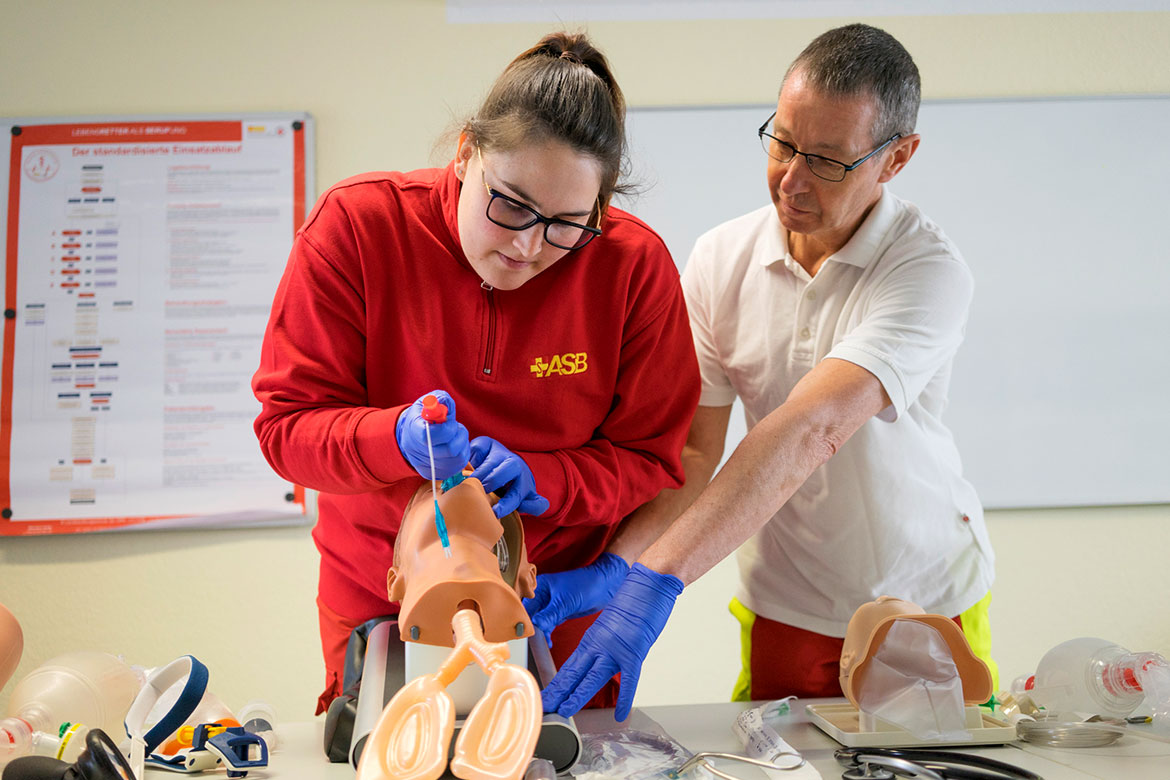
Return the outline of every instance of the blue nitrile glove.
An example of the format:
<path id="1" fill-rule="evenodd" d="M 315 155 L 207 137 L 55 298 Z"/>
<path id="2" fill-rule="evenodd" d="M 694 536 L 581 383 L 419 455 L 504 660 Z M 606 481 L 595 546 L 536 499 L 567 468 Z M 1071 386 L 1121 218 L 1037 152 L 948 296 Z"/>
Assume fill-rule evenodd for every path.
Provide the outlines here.
<path id="1" fill-rule="evenodd" d="M 603 553 L 594 563 L 581 568 L 560 572 L 538 575 L 534 597 L 522 600 L 531 618 L 532 623 L 544 633 L 551 648 L 552 644 L 551 636 L 554 629 L 566 620 L 593 614 L 608 604 L 630 571 L 630 567 L 622 557 L 610 553 Z"/>
<path id="2" fill-rule="evenodd" d="M 536 492 L 534 478 L 530 469 L 523 459 L 494 439 L 486 436 L 480 436 L 471 441 L 470 448 L 470 460 L 473 470 L 470 476 L 480 480 L 487 492 L 495 492 L 499 499 L 493 510 L 496 517 L 501 518 L 516 510 L 529 515 L 538 516 L 548 510 L 550 502 Z"/>
<path id="3" fill-rule="evenodd" d="M 617 672 L 621 673 L 620 687 L 615 712 L 616 719 L 623 722 L 629 715 L 644 659 L 666 623 L 674 604 L 684 587 L 682 581 L 672 575 L 659 573 L 636 562 L 609 604 L 585 633 L 579 645 L 542 693 L 545 712 L 555 711 L 563 717 L 573 716 Z"/>
<path id="4" fill-rule="evenodd" d="M 428 451 L 427 430 L 429 425 L 434 459 L 434 471 L 433 478 L 441 480 L 460 472 L 470 459 L 469 435 L 466 428 L 455 420 L 455 401 L 443 390 L 436 390 L 422 396 L 400 414 L 396 424 L 396 438 L 398 446 L 404 457 L 414 470 L 425 479 L 432 479 L 430 455 Z M 445 422 L 427 422 L 423 417 L 424 399 L 432 394 L 447 410 Z"/>

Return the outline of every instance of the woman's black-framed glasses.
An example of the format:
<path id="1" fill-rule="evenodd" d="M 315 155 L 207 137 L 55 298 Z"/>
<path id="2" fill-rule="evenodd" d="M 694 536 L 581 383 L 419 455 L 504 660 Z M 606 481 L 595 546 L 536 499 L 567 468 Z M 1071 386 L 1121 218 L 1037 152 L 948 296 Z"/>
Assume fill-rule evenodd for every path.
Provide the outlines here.
<path id="1" fill-rule="evenodd" d="M 545 217 L 529 206 L 496 190 L 487 184 L 482 156 L 477 146 L 477 152 L 480 156 L 481 174 L 485 188 L 490 196 L 485 213 L 490 222 L 507 229 L 517 231 L 525 230 L 538 223 L 544 224 L 544 241 L 555 247 L 572 251 L 583 247 L 596 237 L 601 235 L 602 231 L 598 228 L 566 220 Z"/>
<path id="2" fill-rule="evenodd" d="M 841 182 L 848 172 L 856 168 L 902 136 L 899 132 L 894 134 L 866 155 L 851 163 L 847 164 L 824 156 L 802 152 L 792 145 L 773 136 L 767 129 L 777 113 L 773 112 L 757 131 L 764 151 L 772 158 L 783 163 L 791 162 L 797 154 L 803 156 L 811 172 L 819 178 L 832 182 Z"/>

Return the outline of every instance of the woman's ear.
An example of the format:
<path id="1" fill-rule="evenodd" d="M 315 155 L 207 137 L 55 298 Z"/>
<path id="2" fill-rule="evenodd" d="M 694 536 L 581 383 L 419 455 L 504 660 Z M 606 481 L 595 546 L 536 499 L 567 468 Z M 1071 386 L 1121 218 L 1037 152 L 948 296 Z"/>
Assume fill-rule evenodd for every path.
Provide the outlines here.
<path id="1" fill-rule="evenodd" d="M 460 132 L 455 160 L 455 172 L 457 177 L 461 182 L 465 179 L 468 163 L 475 150 L 476 145 L 473 136 L 465 130 Z"/>

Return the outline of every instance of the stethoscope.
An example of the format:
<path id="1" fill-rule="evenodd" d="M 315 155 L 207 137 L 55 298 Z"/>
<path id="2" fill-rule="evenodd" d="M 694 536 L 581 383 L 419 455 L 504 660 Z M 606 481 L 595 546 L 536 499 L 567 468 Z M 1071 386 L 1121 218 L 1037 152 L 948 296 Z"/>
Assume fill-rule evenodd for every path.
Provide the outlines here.
<path id="1" fill-rule="evenodd" d="M 980 756 L 947 751 L 879 748 L 842 748 L 834 752 L 836 760 L 848 769 L 842 774 L 842 780 L 892 780 L 897 776 L 913 778 L 917 780 L 947 780 L 951 778 L 962 780 L 1044 780 L 1041 776 L 1011 764 Z"/>

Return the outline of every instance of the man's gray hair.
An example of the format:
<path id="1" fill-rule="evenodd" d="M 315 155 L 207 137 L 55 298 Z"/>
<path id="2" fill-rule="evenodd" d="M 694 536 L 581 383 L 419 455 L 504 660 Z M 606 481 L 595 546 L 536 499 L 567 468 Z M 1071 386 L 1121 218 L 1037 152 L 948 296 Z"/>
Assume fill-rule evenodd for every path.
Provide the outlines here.
<path id="1" fill-rule="evenodd" d="M 900 42 L 884 30 L 863 24 L 851 24 L 827 31 L 814 39 L 792 63 L 785 74 L 785 82 L 795 70 L 800 70 L 811 87 L 829 95 L 838 96 L 871 95 L 878 103 L 878 116 L 872 129 L 874 144 L 881 143 L 897 132 L 904 136 L 914 132 L 921 95 L 920 75 L 913 59 Z"/>

